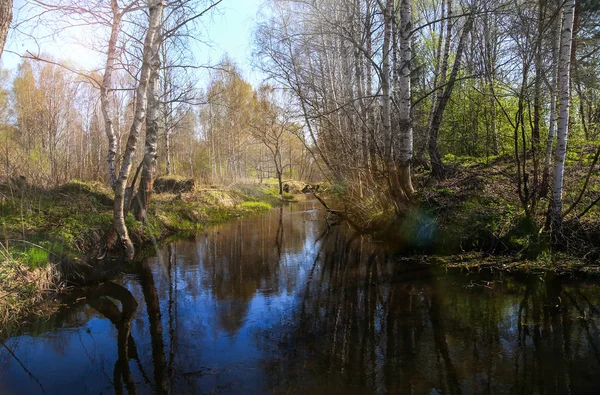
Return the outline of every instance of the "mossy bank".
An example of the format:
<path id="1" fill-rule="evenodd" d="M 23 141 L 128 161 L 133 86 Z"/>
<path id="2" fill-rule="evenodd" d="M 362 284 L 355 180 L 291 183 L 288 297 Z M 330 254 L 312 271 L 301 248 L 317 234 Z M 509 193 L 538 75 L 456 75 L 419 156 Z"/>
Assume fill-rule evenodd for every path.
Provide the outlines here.
<path id="1" fill-rule="evenodd" d="M 22 182 L 7 182 L 0 185 L 0 330 L 11 322 L 16 323 L 25 316 L 42 312 L 44 308 L 43 302 L 52 291 L 59 291 L 71 285 L 88 281 L 87 274 L 92 272 L 95 280 L 99 279 L 95 267 L 102 265 L 97 259 L 103 236 L 112 223 L 113 193 L 101 183 L 72 181 L 55 188 L 47 189 L 35 187 Z M 235 184 L 228 187 L 199 185 L 181 190 L 171 188 L 167 191 L 154 194 L 146 223 L 137 222 L 130 213 L 127 219 L 128 228 L 138 251 L 143 252 L 160 240 L 172 235 L 182 235 L 191 236 L 210 225 L 238 217 L 263 213 L 282 202 L 273 184 Z"/>

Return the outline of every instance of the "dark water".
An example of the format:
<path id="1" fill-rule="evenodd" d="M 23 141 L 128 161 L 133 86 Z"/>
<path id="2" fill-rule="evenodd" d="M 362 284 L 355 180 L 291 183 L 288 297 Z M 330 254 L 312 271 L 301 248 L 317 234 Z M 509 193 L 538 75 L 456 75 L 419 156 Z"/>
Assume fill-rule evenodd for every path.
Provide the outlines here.
<path id="1" fill-rule="evenodd" d="M 399 260 L 382 246 L 356 236 L 344 225 L 327 229 L 317 203 L 308 200 L 259 216 L 216 227 L 196 239 L 167 245 L 132 274 L 90 290 L 83 298 L 50 320 L 30 325 L 21 336 L 10 338 L 0 350 L 0 393 L 4 394 L 219 393 L 374 394 L 465 394 L 494 393 L 537 394 L 600 393 L 600 286 L 596 283 L 538 274 L 518 277 L 496 273 L 465 274 Z"/>

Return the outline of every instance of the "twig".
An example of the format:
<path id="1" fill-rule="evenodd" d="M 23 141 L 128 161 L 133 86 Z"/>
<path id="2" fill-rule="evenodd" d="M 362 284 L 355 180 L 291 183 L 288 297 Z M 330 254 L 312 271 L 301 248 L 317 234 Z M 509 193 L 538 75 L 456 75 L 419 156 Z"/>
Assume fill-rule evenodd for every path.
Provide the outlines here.
<path id="1" fill-rule="evenodd" d="M 6 346 L 6 344 L 2 343 L 3 347 L 8 351 L 19 364 L 28 375 L 35 380 L 42 390 L 42 392 L 45 392 L 45 390 L 39 379 L 32 374 L 19 359 L 11 349 Z"/>
<path id="2" fill-rule="evenodd" d="M 576 217 L 579 219 L 583 217 L 583 216 L 597 204 L 600 202 L 600 196 L 595 200 L 581 213 Z"/>

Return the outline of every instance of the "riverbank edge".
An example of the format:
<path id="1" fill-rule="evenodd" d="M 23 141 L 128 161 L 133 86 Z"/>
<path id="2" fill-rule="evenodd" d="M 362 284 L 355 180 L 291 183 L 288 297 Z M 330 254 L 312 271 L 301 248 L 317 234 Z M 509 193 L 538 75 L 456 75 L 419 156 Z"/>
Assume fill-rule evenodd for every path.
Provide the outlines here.
<path id="1" fill-rule="evenodd" d="M 461 254 L 447 255 L 413 255 L 399 259 L 400 262 L 407 261 L 413 262 L 418 261 L 427 267 L 440 267 L 448 271 L 452 270 L 467 273 L 477 273 L 485 270 L 502 272 L 515 275 L 520 274 L 528 275 L 537 274 L 542 275 L 551 274 L 559 276 L 567 276 L 577 278 L 600 278 L 600 266 L 590 265 L 581 259 L 560 254 L 549 260 L 530 260 L 512 255 L 495 255 L 483 252 L 476 252 L 472 251 Z"/>
<path id="2" fill-rule="evenodd" d="M 102 260 L 97 260 L 102 237 L 112 222 L 112 192 L 101 184 L 78 181 L 72 181 L 58 187 L 44 190 L 30 186 L 25 190 L 15 190 L 10 186 L 4 185 L 1 192 L 4 199 L 0 202 L 2 211 L 2 232 L 0 264 L 0 335 L 30 318 L 51 315 L 59 307 L 58 296 L 78 286 L 109 279 L 119 274 L 125 266 L 119 262 L 118 252 Z M 274 184 L 241 184 L 228 186 L 216 186 L 198 187 L 190 192 L 154 194 L 145 224 L 135 221 L 130 213 L 127 219 L 128 228 L 137 253 L 136 260 L 151 253 L 157 243 L 171 237 L 192 237 L 200 233 L 209 226 L 229 221 L 236 218 L 263 214 L 291 199 L 281 199 Z"/>

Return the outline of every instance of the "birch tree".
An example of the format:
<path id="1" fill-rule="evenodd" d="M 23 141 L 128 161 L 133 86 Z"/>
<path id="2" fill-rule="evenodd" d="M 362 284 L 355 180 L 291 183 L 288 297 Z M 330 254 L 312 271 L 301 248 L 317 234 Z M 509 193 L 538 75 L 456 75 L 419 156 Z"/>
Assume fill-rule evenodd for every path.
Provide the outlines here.
<path id="1" fill-rule="evenodd" d="M 560 52 L 558 64 L 558 81 L 559 111 L 557 129 L 557 145 L 554 157 L 554 162 L 551 216 L 552 229 L 554 234 L 560 230 L 562 216 L 564 172 L 568 138 L 569 126 L 570 92 L 570 82 L 571 52 L 573 41 L 573 30 L 574 22 L 575 0 L 566 0 L 563 4 L 563 14 L 560 45 Z"/>
<path id="2" fill-rule="evenodd" d="M 13 0 L 0 0 L 0 57 L 2 55 L 8 32 L 9 27 L 12 20 L 12 12 Z"/>
<path id="3" fill-rule="evenodd" d="M 152 44 L 151 53 L 150 74 L 148 83 L 147 100 L 146 130 L 145 147 L 142 165 L 142 171 L 139 189 L 134 201 L 134 214 L 137 220 L 142 221 L 146 221 L 147 211 L 152 193 L 156 169 L 159 111 L 160 104 L 159 95 L 159 75 L 160 63 L 159 50 L 161 38 L 157 31 L 157 36 Z"/>
<path id="4" fill-rule="evenodd" d="M 550 74 L 551 76 L 551 81 L 549 84 L 550 98 L 550 102 L 548 126 L 548 133 L 546 142 L 545 159 L 540 196 L 542 197 L 546 197 L 548 192 L 550 173 L 550 169 L 552 165 L 552 156 L 556 134 L 556 94 L 558 82 L 558 60 L 562 35 L 561 32 L 561 18 L 556 18 L 555 29 L 554 45 L 552 47 L 552 61 Z"/>
<path id="5" fill-rule="evenodd" d="M 448 21 L 444 53 L 442 61 L 440 82 L 444 88 L 440 87 L 434 103 L 428 132 L 429 138 L 428 146 L 432 168 L 432 174 L 435 176 L 444 176 L 444 168 L 438 146 L 438 135 L 445 109 L 450 99 L 458 73 L 463 55 L 464 47 L 474 22 L 474 10 L 470 10 L 470 14 L 465 22 L 458 44 L 449 80 L 446 83 L 446 76 L 448 65 L 449 51 L 451 31 L 451 25 L 450 20 Z M 452 4 L 449 0 L 447 4 L 448 10 L 448 17 L 452 16 Z"/>
<path id="6" fill-rule="evenodd" d="M 107 166 L 107 178 L 112 188 L 115 189 L 117 181 L 116 174 L 116 166 L 115 159 L 117 147 L 117 138 L 114 129 L 113 122 L 114 116 L 109 95 L 112 89 L 113 75 L 115 71 L 115 65 L 118 59 L 118 55 L 117 46 L 122 24 L 122 19 L 123 15 L 131 10 L 135 2 L 130 3 L 128 6 L 121 10 L 117 0 L 111 0 L 112 19 L 110 36 L 108 44 L 107 58 L 102 83 L 100 89 L 100 94 L 105 131 L 108 141 Z"/>
<path id="7" fill-rule="evenodd" d="M 411 42 L 412 22 L 412 0 L 400 0 L 400 24 L 399 28 L 400 34 L 400 56 L 398 68 L 400 68 L 399 79 L 399 102 L 398 106 L 399 132 L 400 151 L 398 156 L 399 166 L 399 181 L 404 193 L 409 196 L 414 192 L 411 179 L 411 163 L 413 156 L 413 138 L 411 81 L 412 59 L 413 55 Z"/>
<path id="8" fill-rule="evenodd" d="M 114 210 L 114 227 L 122 244 L 125 248 L 125 258 L 129 260 L 133 259 L 135 251 L 126 226 L 125 220 L 130 203 L 130 199 L 126 199 L 126 190 L 141 128 L 146 116 L 148 88 L 151 76 L 155 42 L 160 34 L 160 26 L 164 5 L 164 0 L 149 0 L 149 21 L 143 48 L 142 62 L 139 81 L 136 90 L 136 95 L 134 105 L 134 117 L 130 129 L 128 139 L 115 189 Z"/>
<path id="9" fill-rule="evenodd" d="M 278 182 L 278 191 L 280 196 L 283 195 L 283 183 L 282 178 L 285 167 L 291 166 L 291 162 L 284 166 L 283 151 L 284 139 L 286 134 L 291 133 L 292 124 L 289 116 L 284 109 L 275 104 L 273 90 L 270 86 L 261 86 L 258 91 L 258 96 L 253 118 L 251 121 L 251 133 L 253 137 L 266 147 L 270 155 L 272 163 L 275 168 L 276 177 Z"/>

